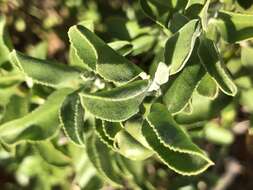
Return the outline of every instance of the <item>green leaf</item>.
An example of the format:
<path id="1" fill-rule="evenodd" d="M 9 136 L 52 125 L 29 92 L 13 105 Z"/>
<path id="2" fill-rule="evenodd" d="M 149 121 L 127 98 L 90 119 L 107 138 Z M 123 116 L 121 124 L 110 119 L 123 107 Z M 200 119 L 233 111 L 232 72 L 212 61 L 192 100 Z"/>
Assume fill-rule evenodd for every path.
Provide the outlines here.
<path id="1" fill-rule="evenodd" d="M 88 93 L 84 92 L 80 93 L 82 105 L 84 106 L 86 110 L 93 114 L 97 118 L 108 121 L 115 121 L 113 122 L 123 121 L 129 118 L 135 114 L 139 111 L 139 106 L 143 100 L 146 95 L 149 85 L 149 80 L 142 80 L 138 81 L 123 85 L 107 91 L 103 91 L 94 93 Z"/>
<path id="2" fill-rule="evenodd" d="M 61 106 L 59 115 L 61 123 L 61 124 L 66 135 L 74 144 L 82 146 L 84 145 L 84 110 L 81 104 L 80 99 L 80 98 L 77 92 L 73 92 L 66 97 L 62 105 Z"/>
<path id="3" fill-rule="evenodd" d="M 87 153 L 90 160 L 96 169 L 100 177 L 109 183 L 113 186 L 117 187 L 121 187 L 122 181 L 119 176 L 120 176 L 114 165 L 114 160 L 107 146 L 102 142 L 101 142 L 94 134 L 87 138 Z"/>
<path id="4" fill-rule="evenodd" d="M 96 132 L 101 141 L 106 145 L 113 150 L 115 150 L 114 147 L 114 139 L 109 138 L 108 136 L 103 129 L 103 125 L 102 120 L 97 119 L 95 125 Z"/>
<path id="5" fill-rule="evenodd" d="M 170 6 L 169 8 L 169 3 L 161 2 L 163 1 L 149 0 L 139 0 L 140 5 L 144 13 L 154 21 L 158 24 L 162 26 L 162 27 L 166 27 L 168 22 L 169 12 Z"/>
<path id="6" fill-rule="evenodd" d="M 80 59 L 78 55 L 77 55 L 75 50 L 73 46 L 72 47 L 72 43 L 70 46 L 69 53 L 69 63 L 72 67 L 73 66 L 80 68 L 85 71 L 90 70 L 89 66 Z M 94 22 L 91 20 L 84 20 L 86 21 L 82 21 L 78 23 L 78 24 L 83 26 L 87 28 L 92 31 L 94 31 Z M 91 53 L 90 55 L 91 57 L 90 59 L 92 59 L 93 54 L 92 56 L 92 52 L 93 51 L 89 52 L 89 50 L 87 50 L 88 53 Z M 80 43 L 77 45 L 81 45 Z M 77 38 L 79 37 L 77 36 L 76 36 Z M 89 47 L 89 46 L 87 47 L 88 49 Z M 82 47 L 85 48 L 86 48 L 86 47 Z"/>
<path id="7" fill-rule="evenodd" d="M 109 46 L 116 51 L 121 55 L 125 56 L 129 54 L 133 51 L 133 46 L 130 42 L 126 41 L 116 41 L 114 42 L 108 43 Z"/>
<path id="8" fill-rule="evenodd" d="M 229 144 L 233 143 L 234 137 L 232 132 L 227 129 L 220 126 L 216 123 L 212 122 L 209 122 L 209 123 L 205 125 L 204 130 L 204 135 L 207 140 L 216 144 L 227 145 L 231 145 Z"/>
<path id="9" fill-rule="evenodd" d="M 149 91 L 156 90 L 158 90 L 162 84 L 164 84 L 168 82 L 169 78 L 169 70 L 168 66 L 164 63 L 163 62 L 159 62 L 155 72 L 154 75 L 153 80 L 150 86 Z"/>
<path id="10" fill-rule="evenodd" d="M 0 15 L 0 65 L 9 60 L 9 56 L 10 48 L 11 48 L 9 42 L 7 38 L 8 38 L 8 36 L 5 29 L 6 19 L 5 17 Z"/>
<path id="11" fill-rule="evenodd" d="M 18 52 L 14 49 L 10 54 L 10 59 L 13 65 L 21 72 L 27 77 L 32 78 L 32 80 L 36 83 L 52 87 L 60 88 L 65 87 L 71 87 L 75 86 L 79 83 L 80 77 L 80 73 L 76 70 L 72 68 L 62 64 L 59 64 L 45 60 L 30 57 Z"/>
<path id="12" fill-rule="evenodd" d="M 121 17 L 115 17 L 113 16 L 106 19 L 106 22 L 107 30 L 111 37 L 119 40 L 123 40 L 130 41 L 140 35 L 148 33 L 150 31 L 150 27 L 144 27 L 139 25 L 137 21 L 133 19 L 129 20 L 125 18 Z"/>
<path id="13" fill-rule="evenodd" d="M 173 114 L 175 114 L 181 112 L 185 107 L 189 101 L 191 97 L 193 92 L 196 88 L 199 82 L 204 75 L 205 74 L 205 70 L 201 64 L 196 51 L 194 51 L 189 59 L 187 64 L 181 72 L 176 76 L 172 79 L 170 79 L 167 90 L 163 97 L 163 100 L 167 107 L 169 111 Z"/>
<path id="14" fill-rule="evenodd" d="M 192 102 L 191 104 L 193 109 L 191 114 L 185 113 L 180 113 L 175 116 L 175 119 L 178 123 L 183 124 L 190 124 L 204 121 L 209 120 L 218 116 L 223 108 L 230 103 L 231 103 L 232 97 L 221 94 L 215 100 L 211 100 L 209 97 L 205 97 L 201 95 L 195 91 L 192 96 Z"/>
<path id="15" fill-rule="evenodd" d="M 152 148 L 157 154 L 160 159 L 171 169 L 180 174 L 185 175 L 196 175 L 206 170 L 210 166 L 214 163 L 207 157 L 205 153 L 192 142 L 189 137 L 186 133 L 174 120 L 167 110 L 166 107 L 161 104 L 154 104 L 151 109 L 151 111 L 146 120 L 142 129 L 142 132 L 147 141 Z"/>
<path id="16" fill-rule="evenodd" d="M 251 22 L 253 18 L 253 15 L 229 12 L 227 11 L 219 11 L 217 20 L 215 24 L 222 38 L 226 41 L 230 43 L 234 43 L 249 39 L 253 37 L 253 23 Z"/>
<path id="17" fill-rule="evenodd" d="M 5 123 L 5 122 L 20 118 L 21 117 L 28 113 L 29 108 L 28 97 L 24 97 L 16 95 L 12 95 L 10 99 L 8 104 L 6 105 L 4 114 L 2 119 L 0 123 Z"/>
<path id="18" fill-rule="evenodd" d="M 251 47 L 250 47 L 245 46 L 241 48 L 241 60 L 242 64 L 246 67 L 252 68 L 253 66 L 253 48 Z"/>
<path id="19" fill-rule="evenodd" d="M 218 87 L 216 83 L 211 76 L 207 73 L 202 77 L 202 78 L 199 84 L 198 83 L 197 91 L 199 94 L 210 98 L 213 99 L 215 99 L 218 95 L 219 90 Z"/>
<path id="20" fill-rule="evenodd" d="M 72 90 L 68 89 L 63 89 L 56 91 L 48 97 L 47 101 L 36 109 L 28 114 L 21 118 L 10 121 L 1 125 L 0 128 L 0 137 L 6 144 L 12 145 L 20 143 L 24 141 L 40 141 L 45 140 L 53 136 L 57 132 L 59 128 L 58 111 L 65 97 Z"/>
<path id="21" fill-rule="evenodd" d="M 153 151 L 144 147 L 143 145 L 130 135 L 127 131 L 123 130 L 121 130 L 121 131 L 117 133 L 115 137 L 115 141 L 114 146 L 117 151 L 118 152 L 122 155 L 129 159 L 134 160 L 144 160 L 148 158 L 153 155 Z"/>
<path id="22" fill-rule="evenodd" d="M 70 164 L 71 163 L 71 159 L 60 151 L 54 147 L 54 145 L 49 141 L 45 141 L 43 142 L 39 142 L 34 144 L 34 146 L 39 153 L 42 158 L 48 163 L 57 166 L 66 166 Z"/>
<path id="23" fill-rule="evenodd" d="M 197 18 L 199 14 L 200 14 L 202 9 L 205 4 L 206 0 L 188 0 L 188 2 L 185 8 L 185 15 L 191 19 L 192 18 Z"/>
<path id="24" fill-rule="evenodd" d="M 75 50 L 80 59 L 90 67 L 93 71 L 97 73 L 107 81 L 111 81 L 115 83 L 120 84 L 126 83 L 133 80 L 138 77 L 142 70 L 132 63 L 115 51 L 98 37 L 86 28 L 80 25 L 78 25 L 70 28 L 69 32 L 69 36 L 72 46 Z"/>
<path id="25" fill-rule="evenodd" d="M 210 40 L 206 38 L 202 38 L 200 44 L 198 51 L 201 62 L 205 68 L 206 70 L 210 75 L 216 82 L 221 90 L 226 94 L 231 96 L 235 96 L 237 92 L 237 88 L 232 79 L 229 72 L 226 67 L 219 53 L 217 48 L 214 43 Z"/>
<path id="26" fill-rule="evenodd" d="M 186 10 L 192 7 L 192 6 L 199 5 L 204 5 L 206 0 L 188 0 L 187 4 L 185 8 Z"/>
<path id="27" fill-rule="evenodd" d="M 140 36 L 135 39 L 131 42 L 133 46 L 133 50 L 132 55 L 134 56 L 148 52 L 152 47 L 154 44 L 155 40 L 154 36 L 150 35 L 144 35 Z"/>
<path id="28" fill-rule="evenodd" d="M 112 122 L 104 121 L 102 122 L 103 130 L 105 134 L 109 139 L 114 140 L 115 136 L 122 128 L 122 127 L 121 123 L 117 122 Z"/>
<path id="29" fill-rule="evenodd" d="M 210 0 L 207 0 L 199 15 L 200 19 L 201 17 L 201 21 L 202 29 L 205 31 L 207 31 L 208 25 L 208 9 L 210 4 Z"/>
<path id="30" fill-rule="evenodd" d="M 173 33 L 177 32 L 180 28 L 182 28 L 188 21 L 189 23 L 189 19 L 185 16 L 184 15 L 177 12 L 174 14 L 173 15 L 173 16 L 171 20 L 169 22 L 168 28 L 169 26 L 169 28 L 172 32 Z"/>
<path id="31" fill-rule="evenodd" d="M 132 118 L 131 118 L 125 122 L 124 127 L 124 128 L 131 136 L 145 147 L 149 149 L 150 149 L 150 147 L 142 133 L 143 118 L 139 115 L 136 116 Z"/>
<path id="32" fill-rule="evenodd" d="M 165 62 L 170 68 L 170 75 L 176 74 L 177 73 L 182 70 L 184 66 L 187 62 L 194 48 L 195 42 L 200 33 L 199 24 L 198 20 L 196 19 L 190 21 L 181 28 L 181 29 L 168 39 L 166 43 L 164 57 L 165 55 Z"/>
<path id="33" fill-rule="evenodd" d="M 46 59 L 48 51 L 48 43 L 45 41 L 41 41 L 43 42 L 40 42 L 34 46 L 33 46 L 30 48 L 29 48 L 28 52 L 29 56 L 41 59 Z"/>

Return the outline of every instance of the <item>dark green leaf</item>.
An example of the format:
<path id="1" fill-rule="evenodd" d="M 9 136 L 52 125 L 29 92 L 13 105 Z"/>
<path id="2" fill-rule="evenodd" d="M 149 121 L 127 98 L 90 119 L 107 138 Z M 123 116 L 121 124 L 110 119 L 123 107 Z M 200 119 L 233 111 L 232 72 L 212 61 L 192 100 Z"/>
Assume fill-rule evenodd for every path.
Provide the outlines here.
<path id="1" fill-rule="evenodd" d="M 85 93 L 87 92 L 80 93 L 82 104 L 86 110 L 93 114 L 94 116 L 103 120 L 112 121 L 121 121 L 125 120 L 129 118 L 138 112 L 139 106 L 143 100 L 146 95 L 149 85 L 149 80 L 143 80 L 141 81 L 137 81 L 124 85 L 115 88 L 111 90 L 98 92 L 94 93 Z"/>
<path id="2" fill-rule="evenodd" d="M 214 43 L 210 40 L 206 38 L 202 38 L 200 44 L 199 49 L 198 51 L 201 62 L 205 68 L 206 70 L 210 75 L 217 83 L 222 91 L 228 95 L 233 96 L 235 96 L 237 92 L 237 88 L 234 83 L 219 53 L 217 48 Z"/>

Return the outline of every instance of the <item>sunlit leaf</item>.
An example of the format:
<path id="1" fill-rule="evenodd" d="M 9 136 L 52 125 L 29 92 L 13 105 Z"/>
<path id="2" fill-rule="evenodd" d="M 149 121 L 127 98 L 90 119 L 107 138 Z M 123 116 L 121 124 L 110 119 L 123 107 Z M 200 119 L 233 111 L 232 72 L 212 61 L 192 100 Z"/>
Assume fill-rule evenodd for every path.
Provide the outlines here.
<path id="1" fill-rule="evenodd" d="M 181 28 L 181 29 L 168 39 L 166 43 L 164 57 L 165 55 L 165 62 L 170 68 L 170 74 L 172 75 L 177 73 L 182 70 L 185 65 L 190 57 L 194 47 L 195 43 L 196 40 L 200 33 L 199 28 L 199 24 L 198 20 L 195 19 L 190 21 Z"/>
<path id="2" fill-rule="evenodd" d="M 253 15 L 229 12 L 227 11 L 219 11 L 218 17 L 216 22 L 215 24 L 219 32 L 224 40 L 230 43 L 240 42 L 240 41 L 249 39 L 253 37 L 253 23 L 251 22 L 253 18 Z"/>

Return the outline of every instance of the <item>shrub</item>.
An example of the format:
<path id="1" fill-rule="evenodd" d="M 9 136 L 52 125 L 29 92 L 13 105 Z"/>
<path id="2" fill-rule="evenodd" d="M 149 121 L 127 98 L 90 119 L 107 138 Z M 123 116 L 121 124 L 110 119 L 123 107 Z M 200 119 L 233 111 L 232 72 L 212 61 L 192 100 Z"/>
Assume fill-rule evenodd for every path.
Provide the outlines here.
<path id="1" fill-rule="evenodd" d="M 116 188 L 145 189 L 153 189 L 163 186 L 153 179 L 164 179 L 177 173 L 178 179 L 186 179 L 182 176 L 193 176 L 204 172 L 217 161 L 217 157 L 206 145 L 216 144 L 226 149 L 234 142 L 233 126 L 240 121 L 248 120 L 253 109 L 252 100 L 252 49 L 250 40 L 253 36 L 253 15 L 248 14 L 238 3 L 211 1 L 171 1 L 141 0 L 137 3 L 125 3 L 123 8 L 118 8 L 126 17 L 111 17 L 101 21 L 93 19 L 110 13 L 105 8 L 105 13 L 97 11 L 100 5 L 106 7 L 102 2 L 89 2 L 88 13 L 98 15 L 88 19 L 82 20 L 69 28 L 67 35 L 69 40 L 68 64 L 62 64 L 47 58 L 48 45 L 45 40 L 27 53 L 22 53 L 12 47 L 13 34 L 9 36 L 6 30 L 6 16 L 0 18 L 0 55 L 1 75 L 0 82 L 1 115 L 0 137 L 3 151 L 8 158 L 8 162 L 17 163 L 10 170 L 15 173 L 19 185 L 41 189 L 50 189 L 56 186 L 68 189 L 75 184 L 84 189 L 98 189 L 105 183 Z M 69 6 L 69 10 L 82 5 L 81 1 L 68 1 L 59 5 L 64 7 Z M 176 189 L 185 184 L 172 181 L 163 185 Z M 25 30 L 25 19 L 16 21 L 16 29 Z M 43 27 L 55 28 L 52 17 L 45 21 Z M 190 182 L 184 185 L 195 187 L 200 178 L 192 177 Z M 159 172 L 147 175 L 149 166 Z M 211 183 L 211 177 L 206 176 L 207 183 Z M 116 1 L 108 7 L 118 6 Z M 65 60 L 63 51 L 60 60 Z M 243 115 L 241 120 L 237 115 Z"/>

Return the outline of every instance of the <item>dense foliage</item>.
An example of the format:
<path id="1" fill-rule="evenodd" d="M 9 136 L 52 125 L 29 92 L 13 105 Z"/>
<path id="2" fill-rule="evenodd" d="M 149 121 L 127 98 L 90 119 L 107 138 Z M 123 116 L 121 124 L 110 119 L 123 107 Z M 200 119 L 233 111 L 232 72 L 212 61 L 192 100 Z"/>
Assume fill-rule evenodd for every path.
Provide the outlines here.
<path id="1" fill-rule="evenodd" d="M 4 169 L 3 177 L 8 178 L 0 185 L 5 189 L 99 189 L 105 187 L 132 189 L 208 189 L 212 187 L 217 190 L 225 189 L 233 183 L 234 177 L 242 171 L 242 166 L 235 158 L 240 152 L 235 145 L 239 137 L 246 158 L 252 156 L 252 137 L 253 131 L 250 127 L 253 110 L 253 43 L 253 16 L 250 2 L 227 0 L 185 0 L 93 1 L 69 0 L 45 1 L 42 6 L 39 1 L 7 1 L 0 3 L 0 82 L 0 167 Z M 252 182 L 248 181 L 244 188 L 253 188 Z"/>

